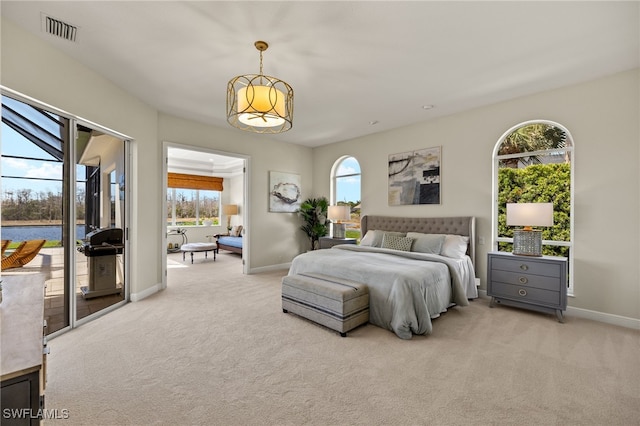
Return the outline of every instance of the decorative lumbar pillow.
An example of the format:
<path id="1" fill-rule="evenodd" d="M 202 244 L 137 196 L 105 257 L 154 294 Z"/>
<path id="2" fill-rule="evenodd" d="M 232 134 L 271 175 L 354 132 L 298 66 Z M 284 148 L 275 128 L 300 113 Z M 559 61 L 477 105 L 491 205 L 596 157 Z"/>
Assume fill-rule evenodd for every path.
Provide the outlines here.
<path id="1" fill-rule="evenodd" d="M 406 237 L 399 235 L 395 235 L 391 233 L 384 233 L 382 243 L 382 248 L 386 248 L 391 249 L 403 251 L 411 251 L 411 247 L 413 243 L 414 239 Z"/>
<path id="2" fill-rule="evenodd" d="M 363 246 L 378 247 L 378 248 L 382 247 L 382 243 L 384 235 L 388 234 L 402 236 L 404 237 L 407 234 L 398 232 L 387 232 L 380 230 L 369 230 L 361 240 L 360 245 Z"/>
<path id="3" fill-rule="evenodd" d="M 408 232 L 407 237 L 415 239 L 412 246 L 411 251 L 416 252 L 432 254 L 441 254 L 442 249 L 445 239 L 445 235 L 439 234 L 428 234 L 412 232 Z"/>
<path id="4" fill-rule="evenodd" d="M 233 226 L 229 234 L 233 237 L 237 237 L 241 236 L 242 228 L 243 228 L 242 225 L 238 225 L 240 226 Z"/>

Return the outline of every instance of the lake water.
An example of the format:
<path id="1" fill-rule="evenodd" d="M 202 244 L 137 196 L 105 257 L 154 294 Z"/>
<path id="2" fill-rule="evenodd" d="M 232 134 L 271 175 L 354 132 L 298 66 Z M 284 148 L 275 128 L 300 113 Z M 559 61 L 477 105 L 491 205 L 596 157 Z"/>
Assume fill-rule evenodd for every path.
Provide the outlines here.
<path id="1" fill-rule="evenodd" d="M 58 240 L 56 241 L 62 240 L 62 226 L 44 226 L 38 225 L 36 226 L 1 226 L 1 238 L 5 240 L 20 241 L 35 239 Z M 76 228 L 76 239 L 83 239 L 85 236 L 85 229 L 84 225 L 78 225 Z"/>

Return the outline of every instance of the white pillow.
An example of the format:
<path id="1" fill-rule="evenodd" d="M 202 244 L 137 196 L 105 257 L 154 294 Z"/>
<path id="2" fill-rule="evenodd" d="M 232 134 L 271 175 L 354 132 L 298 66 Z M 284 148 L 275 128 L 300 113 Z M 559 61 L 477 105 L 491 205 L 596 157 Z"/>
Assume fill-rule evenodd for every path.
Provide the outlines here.
<path id="1" fill-rule="evenodd" d="M 360 244 L 362 246 L 376 247 L 380 247 L 382 239 L 382 231 L 374 230 L 369 230 L 363 238 L 361 239 Z M 378 243 L 378 245 L 375 244 Z"/>
<path id="2" fill-rule="evenodd" d="M 442 234 L 428 234 L 413 232 L 408 232 L 406 237 L 414 238 L 413 247 L 412 245 L 411 251 L 416 252 L 434 254 L 441 254 L 442 249 L 444 241 L 446 236 Z"/>
<path id="3" fill-rule="evenodd" d="M 396 235 L 404 237 L 407 234 L 398 232 L 387 232 L 380 230 L 369 230 L 361 240 L 359 245 L 363 246 L 378 247 L 378 248 L 382 247 L 382 242 L 385 234 L 389 234 Z"/>
<path id="4" fill-rule="evenodd" d="M 465 236 L 446 234 L 442 248 L 440 254 L 447 257 L 456 258 L 463 258 L 466 254 L 469 241 L 469 237 Z"/>

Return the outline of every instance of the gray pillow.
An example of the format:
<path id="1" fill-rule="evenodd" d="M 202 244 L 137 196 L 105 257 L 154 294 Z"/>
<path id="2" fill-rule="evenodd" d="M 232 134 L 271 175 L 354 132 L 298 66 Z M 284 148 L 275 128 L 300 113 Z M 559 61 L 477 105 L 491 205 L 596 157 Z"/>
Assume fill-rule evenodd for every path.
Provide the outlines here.
<path id="1" fill-rule="evenodd" d="M 414 239 L 398 235 L 394 235 L 390 233 L 384 233 L 382 243 L 382 248 L 386 248 L 391 249 L 403 251 L 411 251 L 411 247 L 413 243 Z"/>
<path id="2" fill-rule="evenodd" d="M 414 240 L 411 251 L 416 252 L 432 254 L 440 254 L 445 240 L 445 235 L 439 234 L 428 234 L 413 232 L 408 232 L 406 237 L 414 238 Z"/>

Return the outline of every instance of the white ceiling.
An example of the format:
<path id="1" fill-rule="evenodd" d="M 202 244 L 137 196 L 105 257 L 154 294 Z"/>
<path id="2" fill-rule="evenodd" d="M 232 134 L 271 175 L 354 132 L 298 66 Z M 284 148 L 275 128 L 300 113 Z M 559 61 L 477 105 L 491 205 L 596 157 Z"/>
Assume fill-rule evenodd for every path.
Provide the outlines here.
<path id="1" fill-rule="evenodd" d="M 181 148 L 169 147 L 167 154 L 167 170 L 171 172 L 178 173 L 192 174 L 228 178 L 241 175 L 243 173 L 244 161 L 242 158 L 238 158 L 220 155 L 203 151 L 195 151 Z"/>
<path id="2" fill-rule="evenodd" d="M 226 128 L 226 84 L 235 75 L 259 73 L 259 54 L 252 43 L 260 39 L 271 45 L 264 55 L 264 73 L 284 80 L 294 88 L 294 125 L 290 132 L 266 137 L 313 147 L 394 128 L 639 67 L 639 2 L 559 2 L 411 1 L 342 2 L 146 1 L 1 1 L 1 14 L 162 112 Z M 41 12 L 78 27 L 77 43 L 56 38 L 42 31 Z"/>

